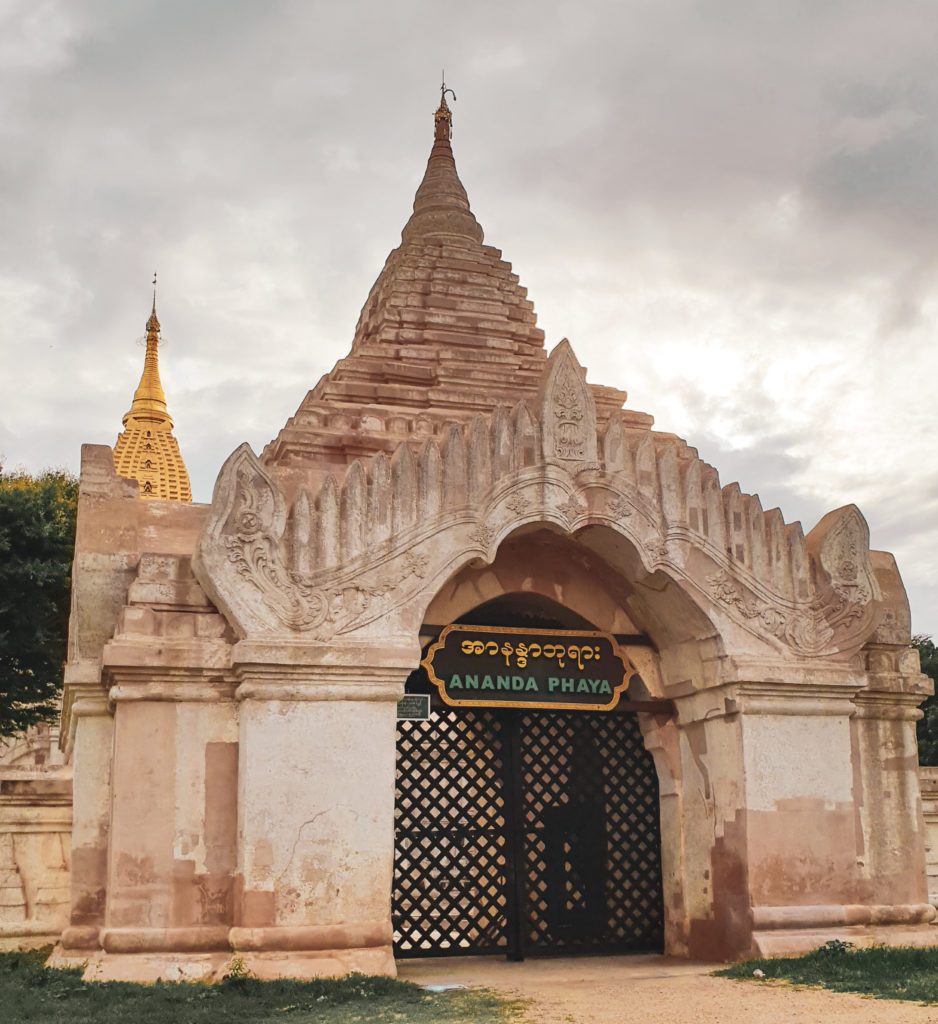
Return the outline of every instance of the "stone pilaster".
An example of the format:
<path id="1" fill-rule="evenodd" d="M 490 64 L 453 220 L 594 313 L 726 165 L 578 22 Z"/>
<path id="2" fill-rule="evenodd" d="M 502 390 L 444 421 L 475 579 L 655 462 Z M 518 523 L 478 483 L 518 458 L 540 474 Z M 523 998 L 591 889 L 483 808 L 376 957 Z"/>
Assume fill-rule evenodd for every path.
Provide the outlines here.
<path id="1" fill-rule="evenodd" d="M 70 883 L 71 907 L 68 926 L 63 931 L 61 941 L 65 950 L 91 950 L 99 948 L 99 933 L 105 919 L 111 792 L 111 759 L 115 724 L 108 708 L 107 695 L 100 683 L 100 666 L 80 663 L 67 668 L 63 722 L 66 726 L 65 745 L 70 751 L 73 770 L 73 792 Z"/>
<path id="2" fill-rule="evenodd" d="M 101 934 L 101 945 L 108 954 L 227 952 L 232 912 L 232 874 L 235 856 L 237 733 L 232 684 L 205 670 L 134 668 L 126 666 L 109 670 L 110 698 L 115 710 L 116 732 L 113 759 L 115 782 L 112 808 L 106 925 Z"/>
<path id="3" fill-rule="evenodd" d="M 867 649 L 868 686 L 856 695 L 853 740 L 856 749 L 857 779 L 856 801 L 861 833 L 861 868 L 868 899 L 881 903 L 924 905 L 929 900 L 925 860 L 925 831 L 920 790 L 916 723 L 922 716 L 919 705 L 931 689 L 930 681 L 919 673 L 918 652 L 905 646 L 876 644 Z"/>
<path id="4" fill-rule="evenodd" d="M 238 831 L 235 919 L 229 942 L 258 974 L 288 972 L 301 975 L 342 974 L 352 970 L 394 975 L 390 913 L 392 875 L 396 705 L 418 653 L 409 646 L 398 650 L 243 642 L 235 649 L 236 696 L 240 703 Z"/>

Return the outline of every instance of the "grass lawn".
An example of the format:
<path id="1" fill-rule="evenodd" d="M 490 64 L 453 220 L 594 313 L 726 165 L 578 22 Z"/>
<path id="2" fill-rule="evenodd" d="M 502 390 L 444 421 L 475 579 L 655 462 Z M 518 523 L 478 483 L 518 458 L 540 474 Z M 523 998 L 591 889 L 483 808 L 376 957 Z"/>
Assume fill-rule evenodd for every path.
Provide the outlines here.
<path id="1" fill-rule="evenodd" d="M 6 1024 L 164 1024 L 247 1024 L 453 1024 L 520 1024 L 523 1005 L 483 990 L 428 993 L 415 984 L 356 975 L 337 980 L 261 982 L 247 977 L 233 977 L 215 985 L 174 982 L 145 985 L 120 982 L 82 982 L 80 970 L 53 970 L 41 966 L 47 951 L 0 953 L 0 1019 Z"/>
<path id="2" fill-rule="evenodd" d="M 824 987 L 830 990 L 868 994 L 881 998 L 928 1003 L 938 1003 L 938 948 L 854 948 L 847 943 L 833 941 L 802 957 L 752 960 L 743 961 L 714 973 L 718 975 L 744 980 L 759 980 L 782 979 L 798 984 Z M 753 978 L 756 970 L 763 971 L 764 979 Z"/>

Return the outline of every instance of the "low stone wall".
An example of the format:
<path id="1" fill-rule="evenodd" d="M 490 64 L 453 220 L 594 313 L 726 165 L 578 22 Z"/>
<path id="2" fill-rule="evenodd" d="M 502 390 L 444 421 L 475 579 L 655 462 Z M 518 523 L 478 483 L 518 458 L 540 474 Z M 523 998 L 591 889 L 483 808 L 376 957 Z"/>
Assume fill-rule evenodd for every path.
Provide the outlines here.
<path id="1" fill-rule="evenodd" d="M 70 856 L 72 817 L 72 790 L 71 769 L 62 764 L 57 742 L 58 730 L 54 726 L 40 725 L 17 737 L 0 741 L 0 950 L 43 944 L 56 940 L 68 921 L 70 891 Z"/>
<path id="2" fill-rule="evenodd" d="M 928 884 L 929 902 L 938 908 L 938 767 L 921 767 L 920 772 L 920 785 L 925 826 L 926 869 Z"/>
<path id="3" fill-rule="evenodd" d="M 56 940 L 68 921 L 69 905 L 72 782 L 64 773 L 2 771 L 0 775 L 0 948 L 13 948 Z"/>

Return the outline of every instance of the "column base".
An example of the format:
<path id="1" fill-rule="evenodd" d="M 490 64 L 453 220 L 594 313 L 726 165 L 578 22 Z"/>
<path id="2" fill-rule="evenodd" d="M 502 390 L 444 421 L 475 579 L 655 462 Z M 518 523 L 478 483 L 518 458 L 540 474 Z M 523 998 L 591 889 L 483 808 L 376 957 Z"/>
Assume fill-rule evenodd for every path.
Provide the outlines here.
<path id="1" fill-rule="evenodd" d="M 914 925 L 882 925 L 832 926 L 821 928 L 789 929 L 775 929 L 768 931 L 755 931 L 752 935 L 752 956 L 767 957 L 804 955 L 833 940 L 848 942 L 857 947 L 883 946 L 896 947 L 932 947 L 938 945 L 938 929 L 932 924 Z"/>
<path id="2" fill-rule="evenodd" d="M 190 952 L 108 953 L 101 949 L 83 957 L 57 948 L 48 962 L 50 967 L 83 967 L 86 981 L 128 981 L 146 983 L 160 981 L 218 982 L 230 974 L 240 974 L 264 980 L 283 979 L 310 980 L 316 978 L 341 977 L 351 973 L 396 977 L 396 967 L 391 946 L 356 949 L 234 953 L 230 952 Z"/>

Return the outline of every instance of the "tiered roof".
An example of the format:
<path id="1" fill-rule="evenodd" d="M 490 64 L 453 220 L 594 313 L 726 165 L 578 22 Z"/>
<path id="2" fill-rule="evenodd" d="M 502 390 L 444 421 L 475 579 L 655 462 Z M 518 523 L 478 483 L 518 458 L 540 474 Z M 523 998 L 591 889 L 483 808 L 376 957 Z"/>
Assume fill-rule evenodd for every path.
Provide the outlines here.
<path id="1" fill-rule="evenodd" d="M 314 462 L 324 469 L 339 469 L 359 457 L 392 451 L 403 439 L 417 440 L 442 431 L 442 424 L 536 395 L 545 364 L 544 332 L 539 328 L 532 302 L 498 249 L 483 243 L 483 231 L 473 214 L 457 172 L 451 145 L 452 116 L 444 91 L 434 118 L 434 144 L 399 247 L 391 252 L 364 305 L 355 332 L 351 352 L 306 395 L 297 412 L 264 451 L 265 463 L 282 466 Z M 615 388 L 593 387 L 601 415 L 622 407 L 626 395 Z"/>

